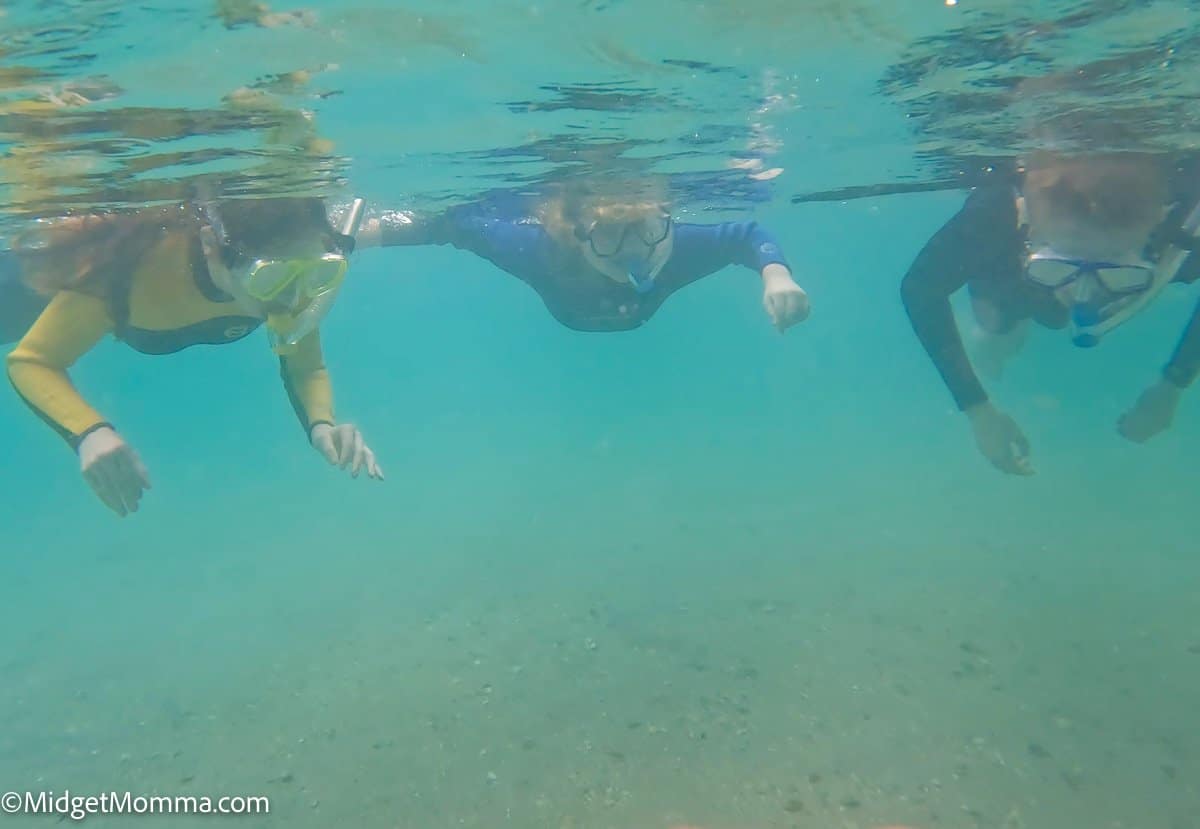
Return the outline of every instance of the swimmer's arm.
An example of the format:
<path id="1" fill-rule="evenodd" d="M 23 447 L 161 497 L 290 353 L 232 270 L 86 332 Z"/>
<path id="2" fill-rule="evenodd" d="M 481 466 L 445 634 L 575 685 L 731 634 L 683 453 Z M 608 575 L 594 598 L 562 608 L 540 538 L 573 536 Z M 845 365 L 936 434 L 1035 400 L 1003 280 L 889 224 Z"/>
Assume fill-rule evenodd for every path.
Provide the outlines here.
<path id="1" fill-rule="evenodd" d="M 731 261 L 762 273 L 766 273 L 771 266 L 779 266 L 791 272 L 790 266 L 774 235 L 759 223 L 751 221 L 740 223 L 729 223 L 716 226 L 723 244 Z"/>
<path id="2" fill-rule="evenodd" d="M 7 369 L 10 382 L 25 403 L 74 448 L 89 434 L 110 424 L 81 397 L 72 384 L 67 371 L 82 356 L 92 349 L 114 326 L 104 301 L 81 293 L 62 291 L 55 296 L 7 358 Z"/>
<path id="3" fill-rule="evenodd" d="M 552 243 L 538 222 L 498 215 L 486 205 L 467 204 L 454 207 L 439 215 L 432 216 L 402 212 L 390 212 L 379 218 L 366 221 L 356 238 L 358 247 L 386 246 L 448 245 L 471 252 L 492 262 L 510 273 L 520 271 L 531 262 L 545 255 Z"/>
<path id="4" fill-rule="evenodd" d="M 1164 379 L 1180 389 L 1188 388 L 1200 373 L 1200 303 L 1198 303 L 1173 355 L 1163 372 Z"/>
<path id="5" fill-rule="evenodd" d="M 281 377 L 293 409 L 305 432 L 310 437 L 314 426 L 321 423 L 336 425 L 334 414 L 332 387 L 329 373 L 325 365 L 320 342 L 319 332 L 314 332 L 300 341 L 293 352 L 280 358 Z"/>
<path id="6" fill-rule="evenodd" d="M 790 289 L 799 288 L 792 276 L 792 266 L 787 264 L 787 259 L 774 234 L 757 222 L 727 222 L 711 227 L 701 228 L 713 236 L 710 242 L 716 249 L 711 255 L 712 263 L 721 266 L 736 264 L 757 272 L 761 276 L 764 290 L 772 290 L 774 286 L 786 286 Z"/>
<path id="7" fill-rule="evenodd" d="M 437 244 L 436 231 L 438 217 L 409 211 L 389 211 L 381 216 L 365 219 L 355 238 L 355 249 L 381 247 L 414 246 Z"/>
<path id="8" fill-rule="evenodd" d="M 675 244 L 672 256 L 673 267 L 693 277 L 700 273 L 712 273 L 728 265 L 739 265 L 764 274 L 773 266 L 783 267 L 790 273 L 791 269 L 775 237 L 757 221 L 730 222 L 713 225 L 679 224 L 676 228 Z"/>
<path id="9" fill-rule="evenodd" d="M 1005 223 L 1003 193 L 979 191 L 968 198 L 964 207 L 931 238 L 919 253 L 902 281 L 901 298 L 914 331 L 961 411 L 966 411 L 988 401 L 988 396 L 970 362 L 951 308 L 950 296 L 966 284 L 971 273 L 992 263 L 1006 261 L 1004 246 L 1014 243 L 1011 234 L 996 230 Z M 1007 221 L 1015 228 L 1015 208 L 1009 198 L 1006 206 L 1014 213 Z"/>

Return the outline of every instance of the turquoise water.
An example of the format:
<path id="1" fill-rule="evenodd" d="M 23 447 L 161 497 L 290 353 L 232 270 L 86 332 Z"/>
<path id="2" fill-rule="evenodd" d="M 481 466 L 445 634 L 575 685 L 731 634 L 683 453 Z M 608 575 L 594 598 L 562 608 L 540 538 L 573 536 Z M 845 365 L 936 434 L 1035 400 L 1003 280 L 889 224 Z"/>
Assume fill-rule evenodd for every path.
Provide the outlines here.
<path id="1" fill-rule="evenodd" d="M 229 819 L 248 826 L 864 829 L 877 826 L 1180 829 L 1196 825 L 1200 750 L 1194 706 L 1200 687 L 1200 572 L 1192 513 L 1199 434 L 1194 400 L 1185 399 L 1173 430 L 1140 447 L 1119 438 L 1114 423 L 1165 362 L 1196 298 L 1181 288 L 1090 353 L 1074 350 L 1062 335 L 1038 330 L 992 391 L 1031 437 L 1037 476 L 1013 480 L 990 469 L 915 339 L 899 301 L 899 280 L 921 245 L 961 204 L 962 192 L 792 205 L 793 193 L 927 176 L 919 152 L 937 144 L 936 123 L 915 131 L 877 82 L 920 38 L 953 28 L 949 14 L 1003 14 L 933 5 L 717 4 L 449 4 L 433 7 L 322 3 L 313 26 L 223 28 L 207 6 L 159 2 L 123 12 L 118 4 L 13 4 L 3 24 L 12 32 L 72 15 L 92 27 L 66 53 L 98 55 L 75 63 L 45 48 L 9 60 L 48 67 L 45 84 L 102 73 L 125 91 L 103 106 L 218 107 L 221 94 L 277 72 L 336 62 L 311 85 L 343 94 L 282 96 L 288 106 L 311 106 L 337 154 L 317 188 L 365 194 L 376 207 L 448 204 L 493 187 L 524 185 L 572 166 L 708 176 L 680 214 L 703 220 L 750 214 L 776 232 L 815 308 L 811 319 L 781 337 L 766 322 L 755 275 L 732 268 L 675 296 L 644 329 L 603 337 L 560 327 L 528 288 L 468 254 L 443 248 L 363 251 L 323 334 L 341 416 L 361 426 L 389 476 L 381 485 L 336 474 L 304 445 L 263 338 L 153 360 L 107 342 L 78 365 L 75 382 L 139 449 L 155 485 L 137 516 L 117 521 L 84 486 L 70 451 L 2 387 L 4 572 L 0 588 L 0 790 L 270 796 L 271 816 Z M 104 177 L 162 181 L 198 174 L 189 164 L 130 173 L 137 160 L 186 147 L 260 147 L 254 130 L 204 138 L 148 139 L 70 193 L 110 205 Z M 563 100 L 553 85 L 616 84 L 619 109 L 509 105 Z M 784 174 L 742 195 L 726 161 L 755 153 Z M 89 817 L 101 826 L 196 826 L 205 818 Z M 204 168 L 256 171 L 265 151 L 248 150 Z M 1196 12 L 1156 3 L 1153 19 L 1190 23 Z M 1000 130 L 966 153 L 1003 155 Z M 723 66 L 722 71 L 664 69 L 666 59 Z M 1013 30 L 1037 3 L 1011 6 Z"/>

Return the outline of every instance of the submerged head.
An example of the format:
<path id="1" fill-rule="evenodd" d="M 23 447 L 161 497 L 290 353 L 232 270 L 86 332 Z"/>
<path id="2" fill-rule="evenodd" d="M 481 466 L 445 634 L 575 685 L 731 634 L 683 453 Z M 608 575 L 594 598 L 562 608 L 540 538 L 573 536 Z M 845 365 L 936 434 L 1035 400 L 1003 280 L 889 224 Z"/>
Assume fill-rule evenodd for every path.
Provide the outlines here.
<path id="1" fill-rule="evenodd" d="M 210 270 L 219 287 L 231 294 L 248 312 L 266 319 L 277 350 L 293 345 L 316 329 L 333 304 L 348 268 L 347 258 L 353 247 L 353 229 L 344 234 L 332 228 L 322 201 L 311 197 L 228 201 L 204 206 L 207 234 L 220 263 L 210 262 Z"/>
<path id="2" fill-rule="evenodd" d="M 674 224 L 666 205 L 658 202 L 626 202 L 604 201 L 583 205 L 572 214 L 572 234 L 580 253 L 594 269 L 619 282 L 627 282 L 640 292 L 648 292 L 673 252 Z"/>
<path id="3" fill-rule="evenodd" d="M 666 182 L 656 177 L 641 179 L 612 179 L 593 177 L 564 184 L 541 205 L 539 218 L 551 236 L 561 245 L 580 257 L 594 270 L 621 284 L 628 284 L 642 293 L 652 290 L 656 279 L 673 253 L 675 227 L 671 215 Z"/>
<path id="4" fill-rule="evenodd" d="M 1026 270 L 1029 279 L 1053 291 L 1057 301 L 1069 310 L 1078 345 L 1095 345 L 1101 336 L 1140 311 L 1165 283 L 1156 265 L 1157 252 L 1151 242 L 1170 207 L 1170 187 L 1163 164 L 1151 156 L 1115 155 L 1066 158 L 1044 154 L 1030 160 L 1021 185 L 1027 231 Z"/>

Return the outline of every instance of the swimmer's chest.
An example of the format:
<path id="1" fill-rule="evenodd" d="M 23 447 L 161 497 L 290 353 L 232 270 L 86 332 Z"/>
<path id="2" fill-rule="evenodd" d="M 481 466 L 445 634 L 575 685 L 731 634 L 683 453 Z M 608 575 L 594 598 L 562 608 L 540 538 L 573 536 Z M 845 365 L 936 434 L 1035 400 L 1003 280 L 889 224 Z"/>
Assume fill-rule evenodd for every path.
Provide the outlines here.
<path id="1" fill-rule="evenodd" d="M 231 301 L 221 301 L 211 286 L 207 295 L 200 287 L 196 270 L 204 268 L 203 262 L 193 262 L 195 254 L 190 238 L 183 234 L 170 234 L 155 244 L 141 259 L 131 279 L 128 296 L 128 315 L 121 337 L 137 350 L 155 354 L 168 353 L 197 344 L 221 344 L 243 338 L 262 321 L 246 315 Z"/>

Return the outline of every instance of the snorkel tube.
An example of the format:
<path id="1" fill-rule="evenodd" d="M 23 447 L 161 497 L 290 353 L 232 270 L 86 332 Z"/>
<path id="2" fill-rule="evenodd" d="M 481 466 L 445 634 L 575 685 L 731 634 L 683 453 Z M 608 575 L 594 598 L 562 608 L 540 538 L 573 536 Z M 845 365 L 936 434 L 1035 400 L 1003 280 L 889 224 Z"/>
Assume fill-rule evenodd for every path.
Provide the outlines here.
<path id="1" fill-rule="evenodd" d="M 1192 251 L 1180 244 L 1171 243 L 1164 251 L 1155 269 L 1151 284 L 1142 293 L 1114 302 L 1111 311 L 1104 315 L 1103 310 L 1081 305 L 1071 308 L 1071 318 L 1073 330 L 1072 341 L 1077 347 L 1088 348 L 1096 346 L 1102 337 L 1141 311 L 1161 293 L 1174 279 Z M 1179 227 L 1182 235 L 1195 239 L 1200 231 L 1200 203 L 1196 203 Z"/>
<path id="2" fill-rule="evenodd" d="M 272 314 L 268 316 L 268 332 L 273 350 L 278 354 L 285 354 L 296 347 L 299 342 L 317 329 L 331 309 L 340 291 L 341 284 L 311 299 L 307 306 L 297 314 Z M 362 221 L 366 200 L 357 197 L 350 205 L 339 232 L 342 237 L 352 239 L 356 236 Z"/>

